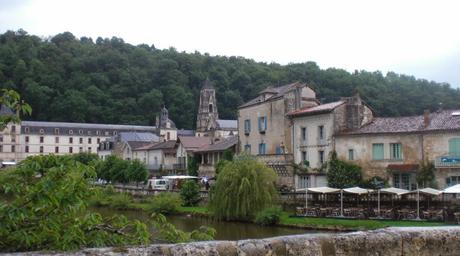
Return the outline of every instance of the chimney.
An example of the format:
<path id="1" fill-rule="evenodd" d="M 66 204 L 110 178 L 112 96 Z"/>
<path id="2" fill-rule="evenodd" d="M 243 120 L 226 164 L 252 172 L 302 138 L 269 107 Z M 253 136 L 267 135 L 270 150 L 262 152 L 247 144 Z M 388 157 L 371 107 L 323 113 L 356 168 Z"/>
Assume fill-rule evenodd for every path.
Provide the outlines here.
<path id="1" fill-rule="evenodd" d="M 426 128 L 430 123 L 430 112 L 429 110 L 425 110 L 424 113 L 424 127 Z"/>

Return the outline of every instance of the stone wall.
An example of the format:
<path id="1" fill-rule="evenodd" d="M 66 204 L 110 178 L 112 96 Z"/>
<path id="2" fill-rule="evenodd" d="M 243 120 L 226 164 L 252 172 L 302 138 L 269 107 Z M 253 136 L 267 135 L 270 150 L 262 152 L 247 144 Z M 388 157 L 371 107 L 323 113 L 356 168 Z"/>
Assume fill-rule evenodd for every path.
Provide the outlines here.
<path id="1" fill-rule="evenodd" d="M 396 255 L 403 255 L 408 256 L 412 255 L 423 256 L 441 255 L 445 256 L 454 255 L 459 255 L 460 249 L 460 226 L 451 226 L 453 227 L 390 228 L 373 231 L 338 234 L 312 234 L 278 237 L 256 240 L 226 241 L 197 242 L 193 243 L 168 245 L 164 244 L 153 244 L 146 247 L 119 248 L 105 248 L 85 249 L 77 252 L 67 253 L 42 253 L 41 255 L 166 255 L 247 255 L 255 256 L 262 255 L 273 255 L 338 256 L 383 255 L 387 256 Z M 37 255 L 37 252 L 24 254 L 27 255 Z"/>

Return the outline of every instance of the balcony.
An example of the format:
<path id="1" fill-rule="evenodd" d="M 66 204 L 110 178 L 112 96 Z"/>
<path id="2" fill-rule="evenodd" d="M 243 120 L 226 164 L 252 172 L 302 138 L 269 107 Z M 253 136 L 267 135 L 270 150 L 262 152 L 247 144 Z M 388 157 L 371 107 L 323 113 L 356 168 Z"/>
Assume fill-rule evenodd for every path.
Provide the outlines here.
<path id="1" fill-rule="evenodd" d="M 456 167 L 460 167 L 460 156 L 440 156 L 435 159 L 435 167 L 438 168 L 443 168 Z"/>

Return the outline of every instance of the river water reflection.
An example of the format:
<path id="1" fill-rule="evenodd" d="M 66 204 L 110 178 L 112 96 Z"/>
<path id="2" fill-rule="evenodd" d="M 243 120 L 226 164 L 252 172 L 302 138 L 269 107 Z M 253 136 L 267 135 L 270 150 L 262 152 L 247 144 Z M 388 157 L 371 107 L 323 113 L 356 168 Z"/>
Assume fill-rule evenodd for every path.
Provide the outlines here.
<path id="1" fill-rule="evenodd" d="M 260 226 L 252 223 L 216 221 L 206 218 L 182 216 L 175 215 L 173 216 L 167 216 L 168 221 L 176 226 L 176 228 L 189 232 L 202 226 L 208 226 L 216 229 L 217 233 L 215 237 L 216 240 L 236 240 L 256 238 L 265 238 L 277 236 L 301 234 L 314 233 L 326 233 L 323 231 L 318 231 L 302 229 L 298 228 L 282 227 Z M 97 208 L 95 210 L 105 216 L 109 216 L 116 213 L 125 215 L 130 219 L 137 219 L 146 222 L 149 218 L 149 214 L 141 211 L 114 211 L 109 209 Z M 333 232 L 327 232 L 331 234 Z"/>

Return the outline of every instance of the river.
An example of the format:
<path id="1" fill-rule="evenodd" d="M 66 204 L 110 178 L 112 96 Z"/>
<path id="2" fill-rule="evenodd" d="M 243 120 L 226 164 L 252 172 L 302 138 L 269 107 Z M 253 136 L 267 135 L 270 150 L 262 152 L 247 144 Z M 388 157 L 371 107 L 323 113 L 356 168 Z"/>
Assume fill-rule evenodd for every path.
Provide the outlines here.
<path id="1" fill-rule="evenodd" d="M 216 232 L 215 240 L 236 240 L 258 238 L 265 238 L 277 236 L 301 234 L 314 233 L 325 233 L 325 231 L 319 231 L 287 227 L 262 226 L 251 223 L 216 221 L 208 218 L 177 215 L 166 216 L 169 222 L 176 226 L 176 228 L 189 232 L 202 226 L 206 226 L 214 228 Z M 95 208 L 94 210 L 100 213 L 104 216 L 109 216 L 115 214 L 122 214 L 131 219 L 137 219 L 146 222 L 149 218 L 149 214 L 142 211 L 116 211 L 105 208 Z"/>

